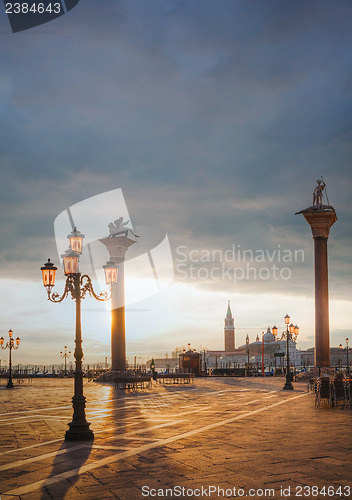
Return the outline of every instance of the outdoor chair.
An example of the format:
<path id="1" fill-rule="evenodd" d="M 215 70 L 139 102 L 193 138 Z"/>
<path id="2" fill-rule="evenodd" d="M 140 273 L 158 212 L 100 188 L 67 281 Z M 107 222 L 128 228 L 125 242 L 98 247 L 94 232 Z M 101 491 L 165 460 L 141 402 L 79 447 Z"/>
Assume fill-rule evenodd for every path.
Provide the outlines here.
<path id="1" fill-rule="evenodd" d="M 333 391 L 333 406 L 334 404 L 335 408 L 340 400 L 345 407 L 347 404 L 347 385 L 343 379 L 344 378 L 338 377 L 340 378 L 335 378 L 332 385 Z"/>
<path id="2" fill-rule="evenodd" d="M 350 407 L 352 406 L 352 379 L 348 379 L 347 382 L 347 388 L 346 386 L 347 391 L 347 395 Z"/>
<path id="3" fill-rule="evenodd" d="M 308 383 L 307 386 L 307 392 L 316 392 L 316 382 L 317 382 L 315 378 L 311 378 Z"/>
<path id="4" fill-rule="evenodd" d="M 320 377 L 317 381 L 315 394 L 316 394 L 315 402 L 315 406 L 316 408 L 321 406 L 323 400 L 327 402 L 329 406 L 331 405 L 332 407 L 332 397 L 331 382 L 329 377 Z"/>

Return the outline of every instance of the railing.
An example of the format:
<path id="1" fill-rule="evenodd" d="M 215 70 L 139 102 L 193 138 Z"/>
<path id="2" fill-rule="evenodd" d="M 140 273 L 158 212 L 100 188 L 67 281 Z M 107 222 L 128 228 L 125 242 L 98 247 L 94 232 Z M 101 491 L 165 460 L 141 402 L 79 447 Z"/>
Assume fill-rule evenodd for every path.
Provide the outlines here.
<path id="1" fill-rule="evenodd" d="M 190 384 L 192 379 L 196 378 L 194 373 L 169 373 L 167 374 L 156 374 L 155 379 L 157 382 L 165 384 Z"/>
<path id="2" fill-rule="evenodd" d="M 140 388 L 144 389 L 151 386 L 151 374 L 146 372 L 145 370 L 129 370 L 120 370 L 114 371 L 114 381 L 116 389 L 130 389 L 134 390 Z"/>

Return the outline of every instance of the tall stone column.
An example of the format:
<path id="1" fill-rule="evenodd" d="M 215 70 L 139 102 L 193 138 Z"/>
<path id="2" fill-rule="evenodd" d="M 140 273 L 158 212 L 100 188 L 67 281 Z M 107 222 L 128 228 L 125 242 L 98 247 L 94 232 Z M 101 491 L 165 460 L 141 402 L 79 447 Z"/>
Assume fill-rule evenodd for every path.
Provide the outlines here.
<path id="1" fill-rule="evenodd" d="M 126 352 L 125 329 L 125 298 L 124 275 L 124 267 L 125 255 L 129 247 L 136 241 L 124 235 L 111 235 L 111 236 L 100 240 L 107 248 L 110 255 L 110 259 L 118 264 L 118 272 L 117 283 L 112 285 L 111 310 L 111 348 L 112 370 L 122 370 L 126 369 Z"/>
<path id="2" fill-rule="evenodd" d="M 314 205 L 298 213 L 302 213 L 311 228 L 314 241 L 314 261 L 315 283 L 315 366 L 321 368 L 330 367 L 330 350 L 329 327 L 329 305 L 328 282 L 328 267 L 327 242 L 331 226 L 336 222 L 337 218 L 335 211 L 330 205 Z"/>

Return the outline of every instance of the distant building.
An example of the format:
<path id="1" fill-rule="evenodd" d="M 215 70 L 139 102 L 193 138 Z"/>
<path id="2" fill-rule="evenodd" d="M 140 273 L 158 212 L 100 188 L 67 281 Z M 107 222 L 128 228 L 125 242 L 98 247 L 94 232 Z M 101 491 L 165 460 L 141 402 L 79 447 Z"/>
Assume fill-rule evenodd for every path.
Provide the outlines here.
<path id="1" fill-rule="evenodd" d="M 330 367 L 339 369 L 346 368 L 347 362 L 347 356 L 346 351 L 337 347 L 330 347 Z M 306 350 L 302 350 L 301 352 L 302 366 L 307 367 L 314 366 L 314 360 L 315 348 L 313 347 Z"/>
<path id="2" fill-rule="evenodd" d="M 339 369 L 344 368 L 347 366 L 347 357 L 346 350 L 342 349 L 338 347 L 331 347 L 330 350 L 330 367 L 334 367 Z M 350 359 L 349 361 L 349 366 L 350 364 Z"/>
<path id="3" fill-rule="evenodd" d="M 309 367 L 314 366 L 314 348 L 310 348 L 306 350 L 301 350 L 301 362 L 303 367 Z"/>
<path id="4" fill-rule="evenodd" d="M 286 359 L 286 340 L 276 340 L 269 326 L 266 332 L 261 335 L 257 334 L 255 342 L 250 342 L 249 335 L 246 335 L 246 343 L 235 349 L 235 329 L 234 320 L 230 305 L 230 301 L 228 301 L 227 313 L 225 317 L 224 338 L 225 347 L 224 351 L 206 351 L 204 359 L 207 368 L 229 368 L 244 367 L 248 365 L 255 366 L 261 366 L 262 360 L 262 339 L 264 343 L 264 364 L 266 368 L 284 366 Z M 289 353 L 291 366 L 301 366 L 301 351 L 297 350 L 296 346 L 296 342 L 289 340 Z"/>
<path id="5" fill-rule="evenodd" d="M 171 372 L 176 372 L 179 368 L 179 358 L 154 358 L 155 371 L 158 373 Z M 151 365 L 152 359 L 146 361 L 146 369 L 149 370 Z"/>
<path id="6" fill-rule="evenodd" d="M 207 351 L 205 354 L 205 360 L 207 368 L 229 368 L 244 367 L 248 364 L 252 366 L 261 366 L 262 360 L 262 340 L 257 334 L 256 341 L 251 343 L 247 334 L 246 340 L 246 344 L 239 347 L 231 352 L 221 351 Z M 266 368 L 284 366 L 286 358 L 286 340 L 276 340 L 269 326 L 266 332 L 263 336 L 264 344 L 264 364 Z M 300 366 L 301 362 L 301 353 L 296 347 L 296 343 L 290 340 L 289 344 L 290 366 Z"/>

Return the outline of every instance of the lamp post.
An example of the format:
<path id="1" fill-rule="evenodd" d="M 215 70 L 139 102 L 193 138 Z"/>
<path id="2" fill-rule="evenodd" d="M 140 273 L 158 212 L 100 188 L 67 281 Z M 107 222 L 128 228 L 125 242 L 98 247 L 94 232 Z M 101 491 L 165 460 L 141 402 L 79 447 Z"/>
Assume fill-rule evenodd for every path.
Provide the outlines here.
<path id="1" fill-rule="evenodd" d="M 250 358 L 249 345 L 247 345 L 247 350 L 246 348 L 247 356 L 247 367 L 245 371 L 245 376 L 249 376 L 250 366 Z"/>
<path id="2" fill-rule="evenodd" d="M 4 346 L 4 339 L 2 336 L 0 339 L 0 344 L 2 349 L 9 349 L 9 377 L 8 382 L 6 386 L 6 388 L 10 389 L 14 388 L 14 386 L 12 378 L 12 349 L 18 350 L 20 343 L 20 339 L 18 336 L 15 341 L 13 338 L 13 331 L 10 329 L 8 332 L 9 336 L 9 340 Z"/>
<path id="3" fill-rule="evenodd" d="M 342 344 L 339 345 L 339 348 L 342 350 L 346 350 L 346 363 L 347 375 L 349 375 L 349 353 L 348 355 L 349 349 L 349 338 L 346 338 L 346 348 L 344 349 L 343 348 Z"/>
<path id="4" fill-rule="evenodd" d="M 223 356 L 221 355 L 219 355 L 220 363 L 220 369 L 222 366 L 222 362 Z M 218 355 L 216 355 L 216 369 L 218 369 Z"/>
<path id="5" fill-rule="evenodd" d="M 52 289 L 55 284 L 55 275 L 57 269 L 50 260 L 41 268 L 42 272 L 43 284 L 47 290 L 48 300 L 55 303 L 60 303 L 70 295 L 75 300 L 76 310 L 75 343 L 74 357 L 75 361 L 74 384 L 74 395 L 72 399 L 73 407 L 73 417 L 65 436 L 65 440 L 90 440 L 94 439 L 94 432 L 89 428 L 90 424 L 86 419 L 85 412 L 85 403 L 86 399 L 83 394 L 83 381 L 82 360 L 83 356 L 81 326 L 81 302 L 85 297 L 87 293 L 92 297 L 99 301 L 104 301 L 109 299 L 108 293 L 105 290 L 98 295 L 94 291 L 91 278 L 87 275 L 82 275 L 79 271 L 79 257 L 82 253 L 83 241 L 84 235 L 75 228 L 68 236 L 70 247 L 63 256 L 63 263 L 66 280 L 64 291 L 62 295 L 56 292 L 52 293 Z M 112 267 L 108 262 L 104 267 L 106 282 L 110 285 L 117 281 L 117 269 L 115 263 Z"/>
<path id="6" fill-rule="evenodd" d="M 290 371 L 289 347 L 289 340 L 295 341 L 299 333 L 299 327 L 290 323 L 290 317 L 287 313 L 284 318 L 286 326 L 286 331 L 282 332 L 280 340 L 286 339 L 286 380 L 284 385 L 283 390 L 293 390 L 292 379 Z M 272 334 L 276 337 L 278 329 L 275 325 L 272 329 Z"/>
<path id="7" fill-rule="evenodd" d="M 61 358 L 64 358 L 64 374 L 66 377 L 67 373 L 67 358 L 69 358 L 71 354 L 71 350 L 70 352 L 69 350 L 67 354 L 67 346 L 64 346 L 65 352 L 64 350 L 64 354 L 61 350 L 60 354 Z"/>

